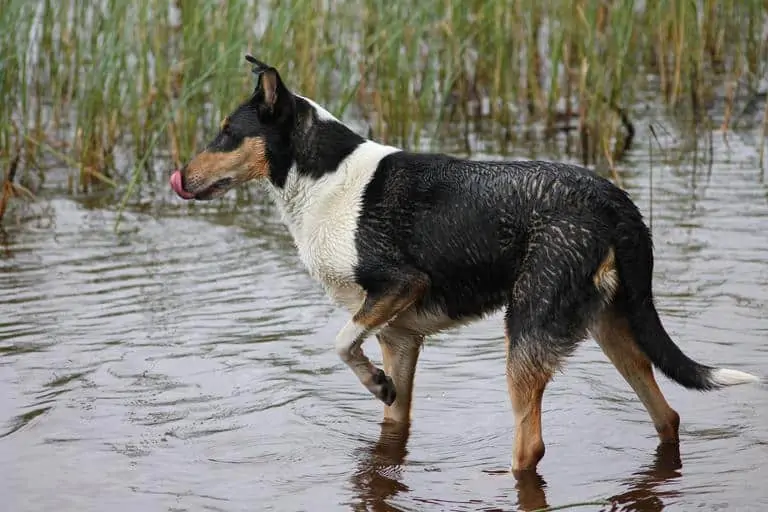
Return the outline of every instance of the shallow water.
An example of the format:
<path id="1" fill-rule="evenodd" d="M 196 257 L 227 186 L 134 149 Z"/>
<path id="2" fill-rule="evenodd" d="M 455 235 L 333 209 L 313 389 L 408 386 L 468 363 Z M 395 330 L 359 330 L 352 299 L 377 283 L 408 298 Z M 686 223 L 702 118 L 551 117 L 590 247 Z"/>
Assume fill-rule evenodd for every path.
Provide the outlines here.
<path id="1" fill-rule="evenodd" d="M 654 430 L 642 406 L 593 341 L 585 342 L 545 394 L 544 433 L 548 451 L 537 476 L 517 483 L 507 474 L 513 426 L 504 377 L 504 347 L 499 316 L 433 338 L 422 353 L 415 391 L 414 420 L 409 439 L 379 430 L 381 408 L 333 353 L 333 338 L 346 319 L 304 272 L 272 208 L 256 205 L 238 213 L 164 208 L 160 214 L 130 212 L 116 235 L 113 231 L 114 212 L 63 199 L 53 199 L 53 225 L 29 225 L 10 231 L 0 252 L 0 511 L 270 510 L 526 510 L 586 501 L 605 501 L 578 510 L 766 510 L 768 506 L 768 387 L 750 384 L 706 394 L 687 391 L 660 377 L 661 387 L 682 418 L 681 448 L 658 451 Z M 653 224 L 657 253 L 655 289 L 665 324 L 687 353 L 700 361 L 768 374 L 768 198 L 753 148 L 732 136 L 729 149 L 718 142 L 713 166 L 692 176 L 689 167 L 657 164 L 653 192 Z M 646 213 L 649 209 L 647 150 L 640 145 L 630 156 L 625 185 Z M 377 343 L 367 342 L 367 353 L 379 361 Z"/>

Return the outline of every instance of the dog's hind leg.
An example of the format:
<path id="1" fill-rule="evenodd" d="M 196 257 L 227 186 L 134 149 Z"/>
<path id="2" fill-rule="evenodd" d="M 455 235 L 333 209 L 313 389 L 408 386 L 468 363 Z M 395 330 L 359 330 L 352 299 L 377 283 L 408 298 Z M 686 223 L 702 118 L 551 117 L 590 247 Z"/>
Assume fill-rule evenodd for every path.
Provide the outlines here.
<path id="1" fill-rule="evenodd" d="M 543 315 L 537 314 L 532 302 L 538 301 L 549 302 L 553 296 L 545 293 L 544 295 L 530 295 L 511 303 L 505 317 L 505 337 L 507 345 L 506 379 L 515 421 L 514 444 L 511 469 L 514 474 L 519 477 L 521 472 L 535 469 L 545 452 L 545 447 L 542 434 L 542 401 L 545 388 L 554 374 L 561 366 L 566 357 L 572 353 L 582 336 L 574 332 L 570 336 L 559 331 L 557 321 L 547 325 Z"/>
<path id="2" fill-rule="evenodd" d="M 515 422 L 514 446 L 511 468 L 517 477 L 521 472 L 535 469 L 545 452 L 541 423 L 543 394 L 548 382 L 580 342 L 586 338 L 589 321 L 604 304 L 603 299 L 593 284 L 593 276 L 608 246 L 590 231 L 590 220 L 572 216 L 566 219 L 549 219 L 549 223 L 530 237 L 529 248 L 510 294 L 505 320 L 507 347 L 507 381 Z"/>
<path id="3" fill-rule="evenodd" d="M 507 359 L 506 364 L 506 379 L 515 423 L 514 444 L 511 468 L 513 473 L 519 476 L 519 472 L 535 469 L 545 453 L 545 446 L 542 433 L 542 402 L 545 388 L 576 342 L 556 340 L 543 330 L 522 330 L 519 326 L 519 313 L 511 309 L 507 312 L 506 325 Z"/>
<path id="4" fill-rule="evenodd" d="M 412 391 L 417 362 L 423 341 L 423 336 L 401 329 L 386 327 L 378 334 L 383 360 L 384 372 L 392 379 L 396 393 L 396 400 L 390 405 L 385 405 L 384 416 L 385 421 L 395 422 L 405 424 L 409 424 L 412 399 Z"/>
<path id="5" fill-rule="evenodd" d="M 675 443 L 679 441 L 678 432 L 680 419 L 678 413 L 670 407 L 656 382 L 650 360 L 642 353 L 635 341 L 626 318 L 617 306 L 613 305 L 600 315 L 590 330 L 605 354 L 636 393 L 650 415 L 660 439 L 662 443 Z"/>
<path id="6" fill-rule="evenodd" d="M 534 470 L 544 455 L 545 449 L 542 432 L 542 401 L 545 388 L 554 373 L 546 362 L 529 358 L 525 351 L 515 346 L 518 341 L 507 338 L 508 351 L 507 349 L 506 379 L 515 421 L 514 443 L 511 468 L 514 473 L 527 470 Z"/>
<path id="7" fill-rule="evenodd" d="M 429 285 L 428 277 L 416 271 L 408 272 L 401 268 L 390 274 L 380 272 L 369 280 L 374 284 L 368 287 L 365 300 L 353 317 L 337 335 L 335 347 L 338 355 L 353 371 L 363 385 L 373 394 L 388 406 L 392 406 L 396 398 L 396 388 L 392 379 L 382 370 L 374 366 L 362 350 L 362 343 L 370 334 L 375 334 L 400 313 L 408 308 L 423 296 Z"/>

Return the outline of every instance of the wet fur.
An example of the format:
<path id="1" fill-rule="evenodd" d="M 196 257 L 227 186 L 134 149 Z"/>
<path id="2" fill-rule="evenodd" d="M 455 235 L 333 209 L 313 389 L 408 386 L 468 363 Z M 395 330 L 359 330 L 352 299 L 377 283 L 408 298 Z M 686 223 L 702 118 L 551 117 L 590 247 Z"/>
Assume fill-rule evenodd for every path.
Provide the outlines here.
<path id="1" fill-rule="evenodd" d="M 517 425 L 512 467 L 516 472 L 534 468 L 544 453 L 541 424 L 541 399 L 548 381 L 582 340 L 592 334 L 646 406 L 662 441 L 677 442 L 679 418 L 666 402 L 654 380 L 652 365 L 685 387 L 703 390 L 755 380 L 749 373 L 706 367 L 686 357 L 668 336 L 659 319 L 652 296 L 653 251 L 650 234 L 641 215 L 627 194 L 605 179 L 579 166 L 541 161 L 474 161 L 445 155 L 408 152 L 361 137 L 309 99 L 290 93 L 275 69 L 255 60 L 258 84 L 252 97 L 229 115 L 220 134 L 182 170 L 181 181 L 184 191 L 205 200 L 229 187 L 263 175 L 293 237 L 303 264 L 334 300 L 349 311 L 351 318 L 336 338 L 336 351 L 367 389 L 385 403 L 385 419 L 408 423 L 410 416 L 412 384 L 422 338 L 503 309 L 507 349 L 507 382 Z M 385 371 L 375 367 L 364 354 L 362 343 L 375 334 L 381 342 Z"/>

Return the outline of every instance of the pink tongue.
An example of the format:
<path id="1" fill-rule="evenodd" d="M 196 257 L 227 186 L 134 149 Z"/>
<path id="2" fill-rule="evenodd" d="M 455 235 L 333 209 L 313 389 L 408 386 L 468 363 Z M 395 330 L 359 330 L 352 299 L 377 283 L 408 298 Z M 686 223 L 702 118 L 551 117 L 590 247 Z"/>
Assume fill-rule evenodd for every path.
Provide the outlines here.
<path id="1" fill-rule="evenodd" d="M 188 192 L 183 189 L 182 184 L 181 172 L 178 170 L 171 175 L 170 180 L 170 185 L 173 190 L 177 193 L 177 195 L 184 199 L 192 199 L 195 195 Z"/>

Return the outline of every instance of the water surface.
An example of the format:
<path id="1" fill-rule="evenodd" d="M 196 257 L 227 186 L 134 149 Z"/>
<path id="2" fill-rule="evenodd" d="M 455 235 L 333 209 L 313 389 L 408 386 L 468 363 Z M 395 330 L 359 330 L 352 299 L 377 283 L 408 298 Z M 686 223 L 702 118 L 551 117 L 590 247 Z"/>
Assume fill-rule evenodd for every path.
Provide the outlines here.
<path id="1" fill-rule="evenodd" d="M 287 234 L 271 208 L 259 204 L 231 213 L 183 207 L 128 213 L 118 233 L 113 232 L 114 212 L 66 199 L 52 199 L 53 224 L 27 224 L 8 231 L 0 256 L 0 510 L 14 512 L 48 511 L 443 510 L 526 510 L 601 499 L 612 504 L 586 506 L 578 510 L 768 510 L 768 388 L 754 384 L 705 394 L 685 390 L 660 377 L 661 387 L 682 418 L 681 449 L 658 450 L 654 430 L 641 404 L 592 340 L 585 342 L 545 394 L 544 433 L 548 451 L 537 476 L 518 483 L 507 474 L 513 425 L 504 378 L 504 348 L 500 315 L 430 339 L 421 357 L 415 392 L 414 421 L 409 440 L 380 429 L 381 408 L 335 355 L 332 340 L 347 318 L 303 271 Z M 768 367 L 768 195 L 753 146 L 734 136 L 728 148 L 718 141 L 713 165 L 692 174 L 689 163 L 654 166 L 653 225 L 657 254 L 655 285 L 660 312 L 671 335 L 696 359 L 766 375 Z M 645 212 L 649 211 L 647 147 L 639 145 L 626 165 L 625 184 Z M 380 360 L 375 340 L 365 345 L 373 359 Z M 168 191 L 163 200 L 178 205 Z"/>

